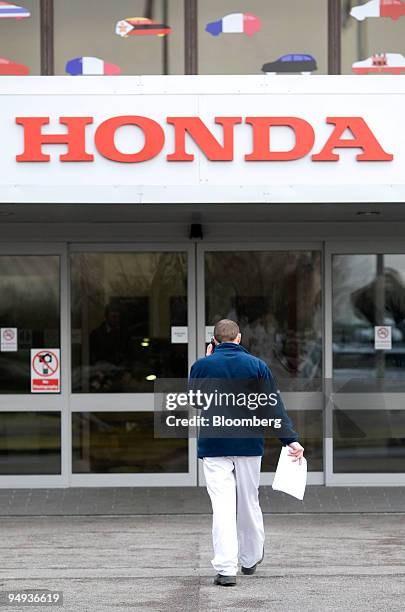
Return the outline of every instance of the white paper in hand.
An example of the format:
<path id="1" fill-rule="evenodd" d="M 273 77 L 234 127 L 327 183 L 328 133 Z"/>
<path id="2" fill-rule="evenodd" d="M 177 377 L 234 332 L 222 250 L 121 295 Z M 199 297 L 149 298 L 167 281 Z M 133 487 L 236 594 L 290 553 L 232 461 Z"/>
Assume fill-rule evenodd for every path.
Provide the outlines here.
<path id="1" fill-rule="evenodd" d="M 300 466 L 298 461 L 293 461 L 293 457 L 289 456 L 289 446 L 284 446 L 281 451 L 272 487 L 275 490 L 284 492 L 300 500 L 303 500 L 306 486 L 307 476 L 307 462 L 305 458 L 302 458 L 302 462 Z"/>

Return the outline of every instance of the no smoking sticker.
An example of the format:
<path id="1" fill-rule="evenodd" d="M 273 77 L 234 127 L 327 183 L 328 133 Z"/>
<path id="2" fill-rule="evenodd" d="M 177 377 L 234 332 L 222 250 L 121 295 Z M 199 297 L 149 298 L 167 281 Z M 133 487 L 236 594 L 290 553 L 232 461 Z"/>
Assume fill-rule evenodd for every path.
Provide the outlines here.
<path id="1" fill-rule="evenodd" d="M 375 326 L 375 349 L 380 350 L 392 350 L 392 335 L 391 326 Z"/>
<path id="2" fill-rule="evenodd" d="M 1 352 L 16 352 L 18 349 L 17 328 L 1 328 L 0 332 L 1 340 Z"/>
<path id="3" fill-rule="evenodd" d="M 31 349 L 31 393 L 60 393 L 60 349 Z"/>

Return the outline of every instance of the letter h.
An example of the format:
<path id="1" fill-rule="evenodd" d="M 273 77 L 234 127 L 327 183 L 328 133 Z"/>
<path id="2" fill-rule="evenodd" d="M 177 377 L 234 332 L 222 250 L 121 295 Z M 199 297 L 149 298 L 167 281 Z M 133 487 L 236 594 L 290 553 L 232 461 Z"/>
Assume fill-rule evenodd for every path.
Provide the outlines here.
<path id="1" fill-rule="evenodd" d="M 66 144 L 68 149 L 67 153 L 60 155 L 60 161 L 67 162 L 85 162 L 94 160 L 94 155 L 86 153 L 86 126 L 93 123 L 93 117 L 60 117 L 60 123 L 67 126 L 67 133 L 63 134 L 43 134 L 42 127 L 49 124 L 49 117 L 16 117 L 16 123 L 24 127 L 24 152 L 16 157 L 17 162 L 50 162 L 50 155 L 42 153 L 42 145 L 51 144 Z"/>

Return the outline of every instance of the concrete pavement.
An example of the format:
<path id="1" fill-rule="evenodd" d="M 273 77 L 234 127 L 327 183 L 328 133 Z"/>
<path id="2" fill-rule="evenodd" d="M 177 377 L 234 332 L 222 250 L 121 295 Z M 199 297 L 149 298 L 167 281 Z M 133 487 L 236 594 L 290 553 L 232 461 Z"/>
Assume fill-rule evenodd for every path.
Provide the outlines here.
<path id="1" fill-rule="evenodd" d="M 205 487 L 73 487 L 71 488 L 36 489 L 0 489 L 0 516 L 86 515 L 187 514 L 208 514 L 212 509 Z M 377 512 L 388 513 L 405 512 L 405 487 L 393 486 L 389 487 L 364 486 L 354 487 L 311 485 L 306 488 L 304 500 L 300 501 L 286 494 L 274 490 L 269 486 L 260 486 L 260 503 L 264 513 L 311 513 L 338 513 Z"/>
<path id="2" fill-rule="evenodd" d="M 208 612 L 266 610 L 285 612 L 292 610 L 314 612 L 343 611 L 372 612 L 386 609 L 395 612 L 405 609 L 405 514 L 379 514 L 265 515 L 266 557 L 257 574 L 251 577 L 239 576 L 237 586 L 230 588 L 215 587 L 212 583 L 210 527 L 212 518 L 208 515 L 79 516 L 27 517 L 1 517 L 0 522 L 0 545 L 1 549 L 0 590 L 43 588 L 64 591 L 64 607 L 59 609 L 70 612 L 128 610 L 167 612 Z M 32 607 L 23 609 L 43 610 L 51 608 Z"/>

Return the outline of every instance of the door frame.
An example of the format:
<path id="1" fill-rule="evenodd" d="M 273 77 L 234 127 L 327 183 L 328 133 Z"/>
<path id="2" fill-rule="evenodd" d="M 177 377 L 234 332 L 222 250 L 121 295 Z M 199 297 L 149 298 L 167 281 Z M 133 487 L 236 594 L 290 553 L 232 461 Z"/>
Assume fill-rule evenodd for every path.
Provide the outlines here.
<path id="1" fill-rule="evenodd" d="M 197 270 L 196 274 L 197 290 L 197 345 L 198 357 L 204 356 L 205 352 L 205 286 L 204 257 L 206 252 L 219 251 L 233 252 L 250 251 L 286 251 L 315 250 L 321 253 L 321 276 L 323 272 L 323 245 L 322 241 L 299 242 L 295 241 L 271 242 L 226 242 L 222 243 L 205 241 L 197 245 Z M 319 409 L 323 412 L 324 408 L 323 391 L 318 392 L 286 393 L 282 395 L 287 407 L 298 399 L 301 401 L 298 410 L 312 409 L 314 401 L 319 405 Z M 319 471 L 308 472 L 308 485 L 324 485 L 324 471 Z M 261 485 L 271 485 L 274 478 L 275 471 L 261 473 Z M 203 472 L 202 461 L 199 461 L 198 478 L 198 486 L 206 486 Z M 322 331 L 324 335 L 324 319 L 322 325 Z M 323 340 L 323 353 L 325 352 Z M 324 367 L 324 356 L 323 358 L 323 369 Z"/>
<path id="2" fill-rule="evenodd" d="M 360 242 L 356 240 L 347 240 L 343 241 L 329 241 L 325 243 L 324 282 L 325 326 L 324 335 L 325 380 L 333 380 L 333 335 L 332 260 L 334 254 L 346 254 L 350 255 L 363 254 L 396 254 L 405 255 L 405 246 L 398 241 L 387 241 L 374 242 L 367 240 Z M 405 486 L 405 473 L 334 473 L 333 468 L 333 401 L 325 399 L 325 432 L 332 432 L 331 436 L 324 436 L 324 454 L 325 484 L 331 486 Z M 402 403 L 398 400 L 391 409 L 400 409 Z"/>
<path id="3" fill-rule="evenodd" d="M 69 445 L 64 442 L 64 437 L 68 436 L 70 441 L 68 410 L 69 406 L 69 400 L 70 362 L 67 356 L 70 352 L 70 341 L 69 332 L 70 310 L 68 299 L 68 286 L 67 282 L 68 264 L 68 255 L 66 243 L 52 242 L 48 243 L 6 242 L 0 241 L 0 256 L 14 255 L 19 256 L 25 256 L 57 255 L 60 259 L 60 275 L 59 279 L 60 295 L 60 347 L 61 365 L 60 369 L 61 381 L 61 392 L 56 394 L 0 394 L 0 411 L 7 412 L 16 412 L 20 411 L 29 412 L 60 412 L 61 418 L 61 475 L 0 475 L 0 488 L 18 488 L 67 487 L 69 483 L 69 472 L 70 458 Z"/>
<path id="4" fill-rule="evenodd" d="M 195 297 L 195 248 L 191 242 L 169 243 L 160 242 L 140 243 L 134 242 L 104 243 L 82 243 L 76 242 L 70 245 L 69 254 L 84 252 L 94 253 L 99 252 L 131 252 L 135 253 L 146 252 L 183 252 L 187 253 L 188 345 L 188 368 L 194 362 L 196 350 L 195 319 L 196 310 Z M 188 472 L 182 473 L 172 473 L 84 474 L 72 474 L 72 442 L 70 430 L 69 450 L 70 460 L 69 469 L 70 477 L 69 486 L 80 487 L 159 486 L 195 486 L 197 482 L 196 455 L 196 440 L 189 437 L 188 446 L 189 451 L 188 464 Z M 112 403 L 115 411 L 124 412 L 154 412 L 154 397 L 152 393 L 93 394 L 89 393 L 76 393 L 70 392 L 70 401 L 69 420 L 71 425 L 71 415 L 75 412 L 90 412 L 94 410 L 101 412 L 110 412 Z M 69 335 L 70 337 L 71 321 L 69 316 Z M 69 291 L 70 289 L 70 265 L 69 267 Z"/>

